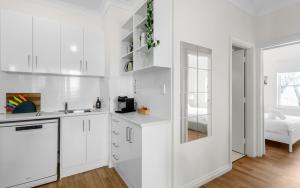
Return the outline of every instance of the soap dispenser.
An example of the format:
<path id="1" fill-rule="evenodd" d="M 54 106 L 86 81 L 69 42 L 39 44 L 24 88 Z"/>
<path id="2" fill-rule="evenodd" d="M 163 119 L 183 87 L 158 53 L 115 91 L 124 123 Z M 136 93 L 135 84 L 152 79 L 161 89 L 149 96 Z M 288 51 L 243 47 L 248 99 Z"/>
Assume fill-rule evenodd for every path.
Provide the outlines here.
<path id="1" fill-rule="evenodd" d="M 101 102 L 98 96 L 96 103 L 96 109 L 101 109 Z"/>

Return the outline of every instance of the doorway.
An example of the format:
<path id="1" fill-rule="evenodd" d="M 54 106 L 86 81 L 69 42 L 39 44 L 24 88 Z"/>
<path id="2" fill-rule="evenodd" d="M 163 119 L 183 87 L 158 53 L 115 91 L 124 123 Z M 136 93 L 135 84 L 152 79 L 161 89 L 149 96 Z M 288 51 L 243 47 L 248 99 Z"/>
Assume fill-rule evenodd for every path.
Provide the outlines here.
<path id="1" fill-rule="evenodd" d="M 236 161 L 245 156 L 245 120 L 246 98 L 246 81 L 245 83 L 246 75 L 246 49 L 241 48 L 236 46 L 232 46 L 232 103 L 232 158 L 232 162 Z"/>
<path id="2" fill-rule="evenodd" d="M 300 67 L 299 63 L 300 57 L 299 53 L 300 47 L 300 43 L 298 42 L 278 45 L 263 49 L 261 53 L 262 57 L 263 93 L 263 108 L 262 112 L 263 122 L 264 148 L 266 148 L 265 154 L 270 148 L 277 149 L 280 147 L 284 148 L 286 153 L 293 153 L 295 148 L 298 149 L 300 137 L 300 94 Z"/>

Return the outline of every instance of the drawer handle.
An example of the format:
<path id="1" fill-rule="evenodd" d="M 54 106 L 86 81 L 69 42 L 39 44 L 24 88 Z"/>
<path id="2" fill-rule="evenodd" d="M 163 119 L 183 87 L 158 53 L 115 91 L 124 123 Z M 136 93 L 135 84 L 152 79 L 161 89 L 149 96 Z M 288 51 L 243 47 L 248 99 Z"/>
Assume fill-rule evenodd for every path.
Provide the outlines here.
<path id="1" fill-rule="evenodd" d="M 26 131 L 33 130 L 42 129 L 43 127 L 43 125 L 38 125 L 34 126 L 30 126 L 18 127 L 15 128 L 16 131 Z"/>
<path id="2" fill-rule="evenodd" d="M 118 132 L 114 131 L 113 130 L 113 134 L 114 134 L 118 136 L 120 134 Z"/>
<path id="3" fill-rule="evenodd" d="M 115 155 L 113 155 L 113 158 L 118 161 L 119 159 L 119 157 Z"/>
<path id="4" fill-rule="evenodd" d="M 118 147 L 120 146 L 115 143 L 113 143 L 113 146 L 116 148 L 120 148 Z"/>

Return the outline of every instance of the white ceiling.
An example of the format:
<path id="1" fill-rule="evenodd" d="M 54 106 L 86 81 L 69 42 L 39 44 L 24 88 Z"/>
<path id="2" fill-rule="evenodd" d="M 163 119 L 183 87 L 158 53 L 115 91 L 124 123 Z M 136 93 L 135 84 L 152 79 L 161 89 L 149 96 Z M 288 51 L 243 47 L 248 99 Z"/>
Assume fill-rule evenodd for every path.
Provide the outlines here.
<path id="1" fill-rule="evenodd" d="M 104 4 L 108 2 L 117 3 L 128 6 L 133 4 L 138 1 L 136 0 L 59 0 L 61 1 L 78 6 L 89 9 L 96 10 L 101 10 L 106 5 Z"/>
<path id="2" fill-rule="evenodd" d="M 299 3 L 300 1 L 300 0 L 228 0 L 230 1 L 234 4 L 240 8 L 244 10 L 250 14 L 257 16 L 264 15 L 275 11 L 285 7 L 291 5 L 295 3 Z"/>
<path id="3" fill-rule="evenodd" d="M 228 0 L 240 8 L 252 15 L 258 16 L 262 15 L 267 14 L 280 9 L 287 6 L 300 2 L 300 0 Z M 132 5 L 138 1 L 140 0 L 59 0 L 61 1 L 75 5 L 89 9 L 97 10 L 101 10 L 106 5 L 104 4 L 108 2 L 117 3 L 128 6 Z"/>
<path id="4" fill-rule="evenodd" d="M 63 1 L 67 3 L 73 4 L 78 6 L 90 9 L 100 9 L 103 0 L 60 0 Z"/>

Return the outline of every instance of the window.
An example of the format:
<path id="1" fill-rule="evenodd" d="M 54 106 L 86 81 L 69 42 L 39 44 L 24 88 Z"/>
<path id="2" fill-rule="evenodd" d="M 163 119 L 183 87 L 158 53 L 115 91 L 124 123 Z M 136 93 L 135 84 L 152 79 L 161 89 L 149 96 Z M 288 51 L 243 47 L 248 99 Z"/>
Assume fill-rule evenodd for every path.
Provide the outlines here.
<path id="1" fill-rule="evenodd" d="M 300 106 L 300 72 L 290 72 L 288 73 L 277 73 L 278 83 L 278 106 L 281 107 L 295 107 L 299 108 Z"/>

